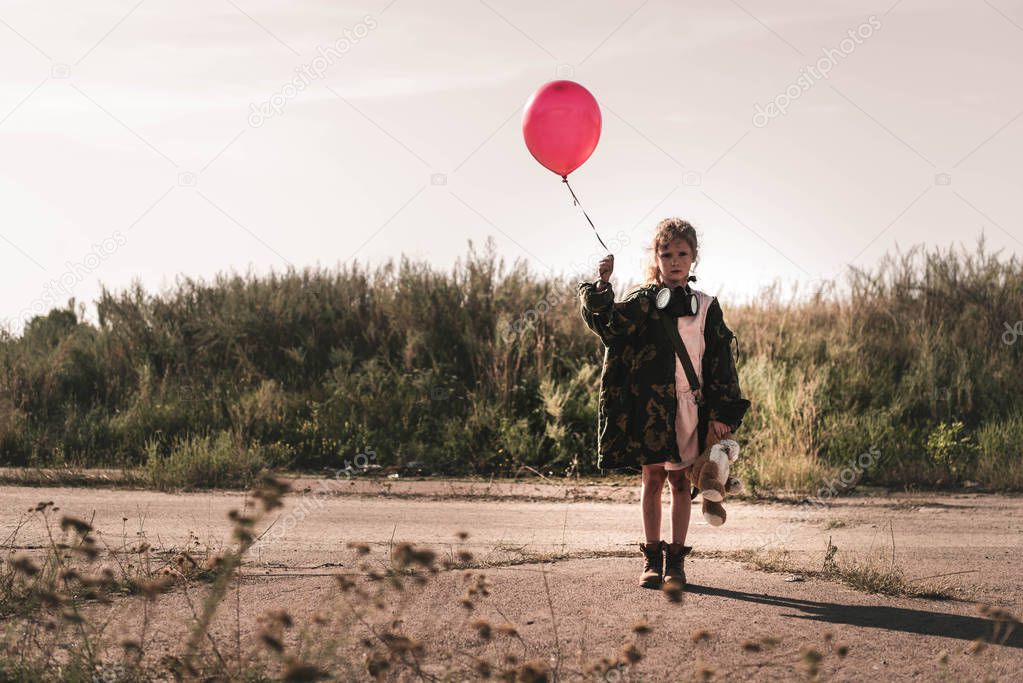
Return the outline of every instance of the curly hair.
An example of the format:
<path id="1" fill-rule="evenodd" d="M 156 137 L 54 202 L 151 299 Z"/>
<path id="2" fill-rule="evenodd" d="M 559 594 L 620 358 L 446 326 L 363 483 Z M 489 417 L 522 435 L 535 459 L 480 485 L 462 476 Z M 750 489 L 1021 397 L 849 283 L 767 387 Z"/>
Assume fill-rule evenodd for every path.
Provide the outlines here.
<path id="1" fill-rule="evenodd" d="M 698 240 L 695 228 L 686 220 L 676 217 L 662 219 L 656 226 L 650 246 L 646 249 L 649 253 L 649 258 L 644 269 L 644 284 L 662 284 L 656 258 L 657 252 L 660 248 L 677 238 L 682 238 L 688 243 L 693 253 L 694 266 L 698 255 Z"/>

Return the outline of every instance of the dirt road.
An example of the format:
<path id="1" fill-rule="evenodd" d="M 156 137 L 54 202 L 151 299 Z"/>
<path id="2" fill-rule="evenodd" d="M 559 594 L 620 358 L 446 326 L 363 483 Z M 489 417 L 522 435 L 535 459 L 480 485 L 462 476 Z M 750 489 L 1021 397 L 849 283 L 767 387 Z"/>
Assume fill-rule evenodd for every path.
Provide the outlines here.
<path id="1" fill-rule="evenodd" d="M 1019 680 L 1023 673 L 1023 633 L 1018 629 L 1000 643 L 975 652 L 974 640 L 1005 632 L 979 609 L 985 603 L 1023 616 L 1020 562 L 1023 557 L 1023 497 L 977 494 L 896 495 L 840 498 L 826 505 L 729 501 L 727 525 L 713 529 L 700 518 L 697 501 L 687 542 L 696 548 L 686 565 L 690 585 L 681 604 L 636 585 L 642 562 L 636 544 L 641 538 L 637 487 L 484 484 L 426 481 L 296 482 L 284 509 L 273 512 L 274 523 L 248 557 L 238 603 L 231 595 L 232 616 L 220 615 L 216 628 L 226 633 L 240 616 L 243 634 L 255 632 L 257 618 L 267 609 L 284 608 L 301 623 L 333 605 L 338 592 L 333 573 L 363 575 L 349 541 L 370 543 L 369 560 L 384 561 L 391 545 L 401 542 L 430 547 L 443 556 L 469 550 L 494 586 L 472 615 L 517 625 L 517 656 L 558 661 L 568 670 L 582 668 L 579 662 L 617 654 L 638 621 L 651 627 L 637 644 L 644 657 L 607 680 L 691 680 L 706 672 L 716 680 L 803 680 L 814 650 L 824 656 L 819 667 L 825 680 Z M 220 548 L 230 544 L 229 510 L 242 506 L 244 494 L 228 492 L 174 494 L 90 488 L 0 488 L 0 538 L 16 528 L 19 552 L 30 554 L 46 543 L 39 517 L 26 511 L 41 501 L 54 501 L 64 513 L 90 520 L 109 546 L 130 545 L 143 536 L 158 551 L 171 552 L 186 546 Z M 462 570 L 445 571 L 405 601 L 402 627 L 422 640 L 429 652 L 450 652 L 480 644 L 457 600 L 466 590 Z M 910 585 L 946 582 L 954 598 L 939 600 L 874 595 L 816 575 L 830 542 L 836 562 L 880 569 L 900 567 Z M 170 648 L 181 640 L 186 596 L 180 590 L 162 597 L 147 626 L 155 642 Z M 107 609 L 120 610 L 113 622 L 128 635 L 138 627 L 138 607 L 127 601 Z M 757 550 L 761 568 L 742 560 L 742 550 Z M 663 529 L 669 529 L 666 491 Z M 463 543 L 455 538 L 460 530 L 470 534 Z"/>

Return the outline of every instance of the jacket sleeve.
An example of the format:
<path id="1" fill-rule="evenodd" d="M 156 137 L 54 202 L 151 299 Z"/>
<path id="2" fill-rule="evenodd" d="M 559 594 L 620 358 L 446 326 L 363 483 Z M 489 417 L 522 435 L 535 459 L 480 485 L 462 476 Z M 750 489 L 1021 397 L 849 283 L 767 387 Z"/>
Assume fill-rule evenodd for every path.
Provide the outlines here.
<path id="1" fill-rule="evenodd" d="M 594 282 L 583 282 L 578 285 L 578 293 L 582 318 L 590 329 L 600 337 L 605 346 L 610 346 L 614 343 L 622 341 L 641 332 L 644 327 L 651 305 L 649 298 L 637 292 L 632 293 L 620 302 L 615 302 L 612 288 L 609 282 L 603 292 L 597 290 Z"/>
<path id="2" fill-rule="evenodd" d="M 736 366 L 731 351 L 731 343 L 735 336 L 725 324 L 719 302 L 714 297 L 708 309 L 704 331 L 705 349 L 702 366 L 704 381 L 703 392 L 708 410 L 709 419 L 730 425 L 734 431 L 738 428 L 750 406 L 750 401 L 742 397 Z"/>

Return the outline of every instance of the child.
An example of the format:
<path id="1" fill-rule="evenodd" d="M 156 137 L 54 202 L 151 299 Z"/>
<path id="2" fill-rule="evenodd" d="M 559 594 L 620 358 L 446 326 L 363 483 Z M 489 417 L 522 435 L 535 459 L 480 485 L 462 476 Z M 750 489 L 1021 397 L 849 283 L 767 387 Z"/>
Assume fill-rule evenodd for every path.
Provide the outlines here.
<path id="1" fill-rule="evenodd" d="M 685 586 L 684 558 L 692 549 L 684 544 L 690 517 L 691 497 L 687 473 L 699 453 L 717 441 L 731 437 L 751 404 L 741 394 L 730 345 L 734 336 L 725 324 L 717 299 L 697 290 L 689 290 L 690 270 L 698 255 L 696 231 L 691 224 L 679 218 L 666 218 L 656 226 L 644 285 L 631 290 L 621 302 L 615 302 L 609 279 L 613 269 L 613 255 L 606 256 L 598 266 L 599 280 L 578 284 L 582 316 L 589 328 L 601 338 L 605 348 L 598 407 L 598 468 L 642 467 L 641 505 L 646 543 L 639 546 L 646 559 L 640 586 L 660 588 L 663 582 Z M 699 381 L 700 392 L 693 391 L 666 324 L 675 324 Z M 671 545 L 661 540 L 661 495 L 665 480 L 671 482 Z M 669 306 L 659 309 L 654 299 L 665 286 L 673 291 Z M 696 297 L 696 311 L 686 309 L 692 294 Z"/>

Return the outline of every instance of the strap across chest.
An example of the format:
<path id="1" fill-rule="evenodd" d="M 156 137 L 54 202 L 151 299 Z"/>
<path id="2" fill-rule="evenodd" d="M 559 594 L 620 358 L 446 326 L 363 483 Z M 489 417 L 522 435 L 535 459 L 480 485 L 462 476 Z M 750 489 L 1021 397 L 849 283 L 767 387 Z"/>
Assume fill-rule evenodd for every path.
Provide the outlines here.
<path id="1" fill-rule="evenodd" d="M 676 319 L 670 315 L 661 314 L 659 318 L 671 342 L 675 352 L 681 363 L 690 386 L 698 405 L 703 403 L 703 399 L 699 379 L 692 363 L 690 356 L 678 331 Z"/>

